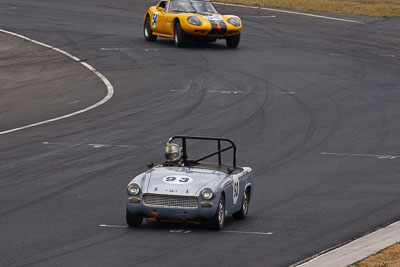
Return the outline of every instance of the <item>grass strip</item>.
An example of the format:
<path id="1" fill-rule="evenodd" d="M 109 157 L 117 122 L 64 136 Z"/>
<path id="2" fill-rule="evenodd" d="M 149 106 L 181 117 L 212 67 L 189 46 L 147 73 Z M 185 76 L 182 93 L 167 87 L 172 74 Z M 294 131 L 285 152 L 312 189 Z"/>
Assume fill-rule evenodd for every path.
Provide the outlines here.
<path id="1" fill-rule="evenodd" d="M 352 267 L 396 267 L 400 266 L 400 243 L 396 243 L 396 244 L 384 249 L 379 252 L 349 266 Z"/>

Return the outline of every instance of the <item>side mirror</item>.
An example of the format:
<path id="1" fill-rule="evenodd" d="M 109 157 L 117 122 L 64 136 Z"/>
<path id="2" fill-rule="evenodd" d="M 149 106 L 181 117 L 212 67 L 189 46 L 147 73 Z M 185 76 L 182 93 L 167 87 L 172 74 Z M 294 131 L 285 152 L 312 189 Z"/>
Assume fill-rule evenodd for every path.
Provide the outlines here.
<path id="1" fill-rule="evenodd" d="M 233 167 L 229 167 L 227 170 L 229 174 L 230 174 L 234 172 L 234 168 Z"/>
<path id="2" fill-rule="evenodd" d="M 157 9 L 158 11 L 163 12 L 164 10 L 164 8 L 162 7 L 157 7 Z"/>
<path id="3" fill-rule="evenodd" d="M 147 165 L 148 168 L 150 169 L 154 167 L 154 163 L 152 162 L 148 162 Z"/>

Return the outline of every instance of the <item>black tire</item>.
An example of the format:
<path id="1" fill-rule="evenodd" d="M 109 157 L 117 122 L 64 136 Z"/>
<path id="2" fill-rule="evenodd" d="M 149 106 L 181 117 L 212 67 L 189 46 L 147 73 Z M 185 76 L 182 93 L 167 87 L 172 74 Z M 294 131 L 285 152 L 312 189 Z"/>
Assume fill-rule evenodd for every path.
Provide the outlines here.
<path id="1" fill-rule="evenodd" d="M 187 32 L 186 34 L 181 27 L 179 21 L 177 21 L 174 26 L 174 43 L 176 47 L 181 47 L 185 46 L 188 40 Z"/>
<path id="2" fill-rule="evenodd" d="M 140 227 L 142 223 L 143 219 L 143 217 L 142 216 L 134 215 L 129 212 L 128 207 L 126 210 L 126 220 L 127 224 L 131 227 Z"/>
<path id="3" fill-rule="evenodd" d="M 144 24 L 143 30 L 144 36 L 147 42 L 148 41 L 155 41 L 157 39 L 157 35 L 153 35 L 150 24 L 150 21 L 149 16 L 146 16 L 146 18 Z"/>
<path id="4" fill-rule="evenodd" d="M 226 40 L 226 45 L 230 48 L 237 48 L 239 44 L 240 40 L 240 33 L 236 35 L 231 37 L 227 37 Z"/>
<path id="5" fill-rule="evenodd" d="M 232 214 L 234 219 L 245 219 L 247 217 L 249 206 L 250 201 L 249 196 L 249 195 L 248 191 L 246 191 L 243 197 L 242 201 L 241 210 L 240 210 L 237 212 Z"/>
<path id="6" fill-rule="evenodd" d="M 223 195 L 222 194 L 218 202 L 218 206 L 216 212 L 216 213 L 210 222 L 210 228 L 214 230 L 222 230 L 224 226 L 225 222 L 225 200 Z"/>

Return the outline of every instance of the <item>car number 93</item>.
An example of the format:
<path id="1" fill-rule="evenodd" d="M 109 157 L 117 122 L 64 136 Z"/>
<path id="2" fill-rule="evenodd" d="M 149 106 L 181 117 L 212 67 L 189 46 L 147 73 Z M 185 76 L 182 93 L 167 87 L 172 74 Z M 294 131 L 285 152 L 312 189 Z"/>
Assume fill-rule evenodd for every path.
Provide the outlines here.
<path id="1" fill-rule="evenodd" d="M 186 176 L 180 176 L 177 175 L 173 176 L 168 176 L 163 178 L 163 182 L 170 184 L 187 184 L 193 182 L 193 178 Z"/>

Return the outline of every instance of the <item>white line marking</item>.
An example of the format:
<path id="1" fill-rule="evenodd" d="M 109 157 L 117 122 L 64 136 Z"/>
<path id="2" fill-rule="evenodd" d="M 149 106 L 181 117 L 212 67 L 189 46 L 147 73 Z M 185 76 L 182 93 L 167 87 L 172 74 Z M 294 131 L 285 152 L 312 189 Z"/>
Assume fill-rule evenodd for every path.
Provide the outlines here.
<path id="1" fill-rule="evenodd" d="M 362 24 L 364 23 L 362 22 L 352 20 L 336 18 L 332 17 L 317 15 L 306 13 L 290 11 L 277 9 L 271 8 L 258 7 L 242 5 L 233 4 L 223 3 L 219 3 L 213 2 L 214 4 L 218 4 L 223 5 L 241 7 L 255 9 L 259 8 L 259 9 L 277 12 L 287 13 L 292 14 L 306 16 L 324 19 L 340 21 L 345 22 Z"/>
<path id="2" fill-rule="evenodd" d="M 248 93 L 254 93 L 250 91 L 206 91 L 209 93 L 214 93 L 231 94 Z M 293 92 L 256 92 L 258 93 L 275 94 L 295 94 L 295 92 L 291 91 Z M 172 92 L 189 92 L 189 90 L 169 90 Z"/>
<path id="3" fill-rule="evenodd" d="M 375 157 L 379 159 L 393 159 L 400 158 L 400 156 L 387 155 L 383 155 L 365 154 L 358 154 L 340 153 L 334 153 L 322 152 L 319 154 L 324 155 L 342 156 L 350 156 L 367 157 Z"/>
<path id="4" fill-rule="evenodd" d="M 246 18 L 247 17 L 251 17 L 258 18 L 262 17 L 260 18 L 276 18 L 276 16 L 274 15 L 256 15 L 252 16 L 242 16 Z"/>
<path id="5" fill-rule="evenodd" d="M 115 225 L 111 225 L 102 224 L 98 225 L 101 227 L 116 228 L 127 228 L 130 226 L 125 226 Z"/>
<path id="6" fill-rule="evenodd" d="M 219 232 L 230 233 L 246 234 L 249 234 L 264 235 L 271 235 L 274 233 L 270 232 L 255 232 L 239 231 L 233 231 L 223 230 Z"/>
<path id="7" fill-rule="evenodd" d="M 5 8 L 0 8 L 0 10 L 15 10 L 19 8 L 17 7 L 3 7 Z"/>
<path id="8" fill-rule="evenodd" d="M 181 229 L 177 230 L 171 230 L 168 232 L 173 233 L 184 233 L 185 234 L 190 233 L 193 231 L 191 230 L 184 230 Z"/>
<path id="9" fill-rule="evenodd" d="M 251 6 L 236 4 L 225 3 L 217 2 L 213 2 L 213 4 L 217 4 L 231 6 L 238 7 L 242 7 L 254 9 L 258 9 L 260 7 Z"/>
<path id="10" fill-rule="evenodd" d="M 210 93 L 220 93 L 225 94 L 229 94 L 233 93 L 231 94 L 236 94 L 244 92 L 245 91 L 207 91 Z"/>
<path id="11" fill-rule="evenodd" d="M 105 103 L 110 99 L 111 99 L 114 93 L 114 89 L 109 81 L 103 74 L 99 72 L 89 64 L 74 56 L 65 51 L 47 44 L 40 42 L 19 34 L 1 29 L 0 28 L 0 32 L 1 32 L 15 36 L 31 42 L 40 45 L 58 52 L 68 57 L 81 64 L 87 68 L 101 79 L 107 88 L 107 95 L 100 101 L 93 105 L 81 110 L 62 116 L 32 124 L 25 126 L 12 129 L 0 132 L 0 135 L 6 134 L 17 131 L 33 127 L 52 122 L 71 117 L 85 112 L 95 108 Z"/>
<path id="12" fill-rule="evenodd" d="M 260 9 L 265 10 L 279 12 L 292 14 L 306 16 L 319 18 L 324 19 L 340 21 L 352 23 L 355 23 L 362 24 L 362 22 L 352 20 L 336 18 L 332 17 L 318 15 L 310 14 L 306 13 L 298 12 L 283 10 L 268 8 L 262 8 Z"/>
<path id="13" fill-rule="evenodd" d="M 101 48 L 102 51 L 121 51 L 128 50 L 128 48 Z"/>
<path id="14" fill-rule="evenodd" d="M 295 92 L 291 91 L 293 92 L 265 92 L 268 94 L 295 94 Z"/>
<path id="15" fill-rule="evenodd" d="M 247 234 L 266 235 L 271 235 L 274 233 L 272 232 L 257 232 L 239 231 L 222 230 L 219 232 L 228 233 Z M 175 229 L 173 230 L 169 230 L 170 233 L 182 233 L 187 234 L 192 232 L 192 230 Z M 128 228 L 129 226 L 114 225 L 101 224 L 98 226 L 102 227 L 115 228 Z"/>
<path id="16" fill-rule="evenodd" d="M 76 143 L 56 143 L 46 142 L 42 142 L 43 145 L 52 145 L 71 146 L 71 147 L 78 146 L 89 146 L 95 148 L 109 148 L 113 147 L 126 148 L 162 148 L 164 147 L 143 146 L 127 145 L 118 145 L 100 144 L 94 144 Z"/>
<path id="17" fill-rule="evenodd" d="M 184 231 L 185 230 L 171 230 L 168 232 L 173 233 L 180 233 Z"/>
<path id="18" fill-rule="evenodd" d="M 219 232 L 228 233 L 246 234 L 267 235 L 271 235 L 274 233 L 270 232 L 257 232 L 239 231 L 222 230 Z M 176 230 L 171 230 L 168 232 L 173 233 L 184 233 L 184 234 L 192 232 L 192 230 L 186 230 L 178 229 Z"/>

